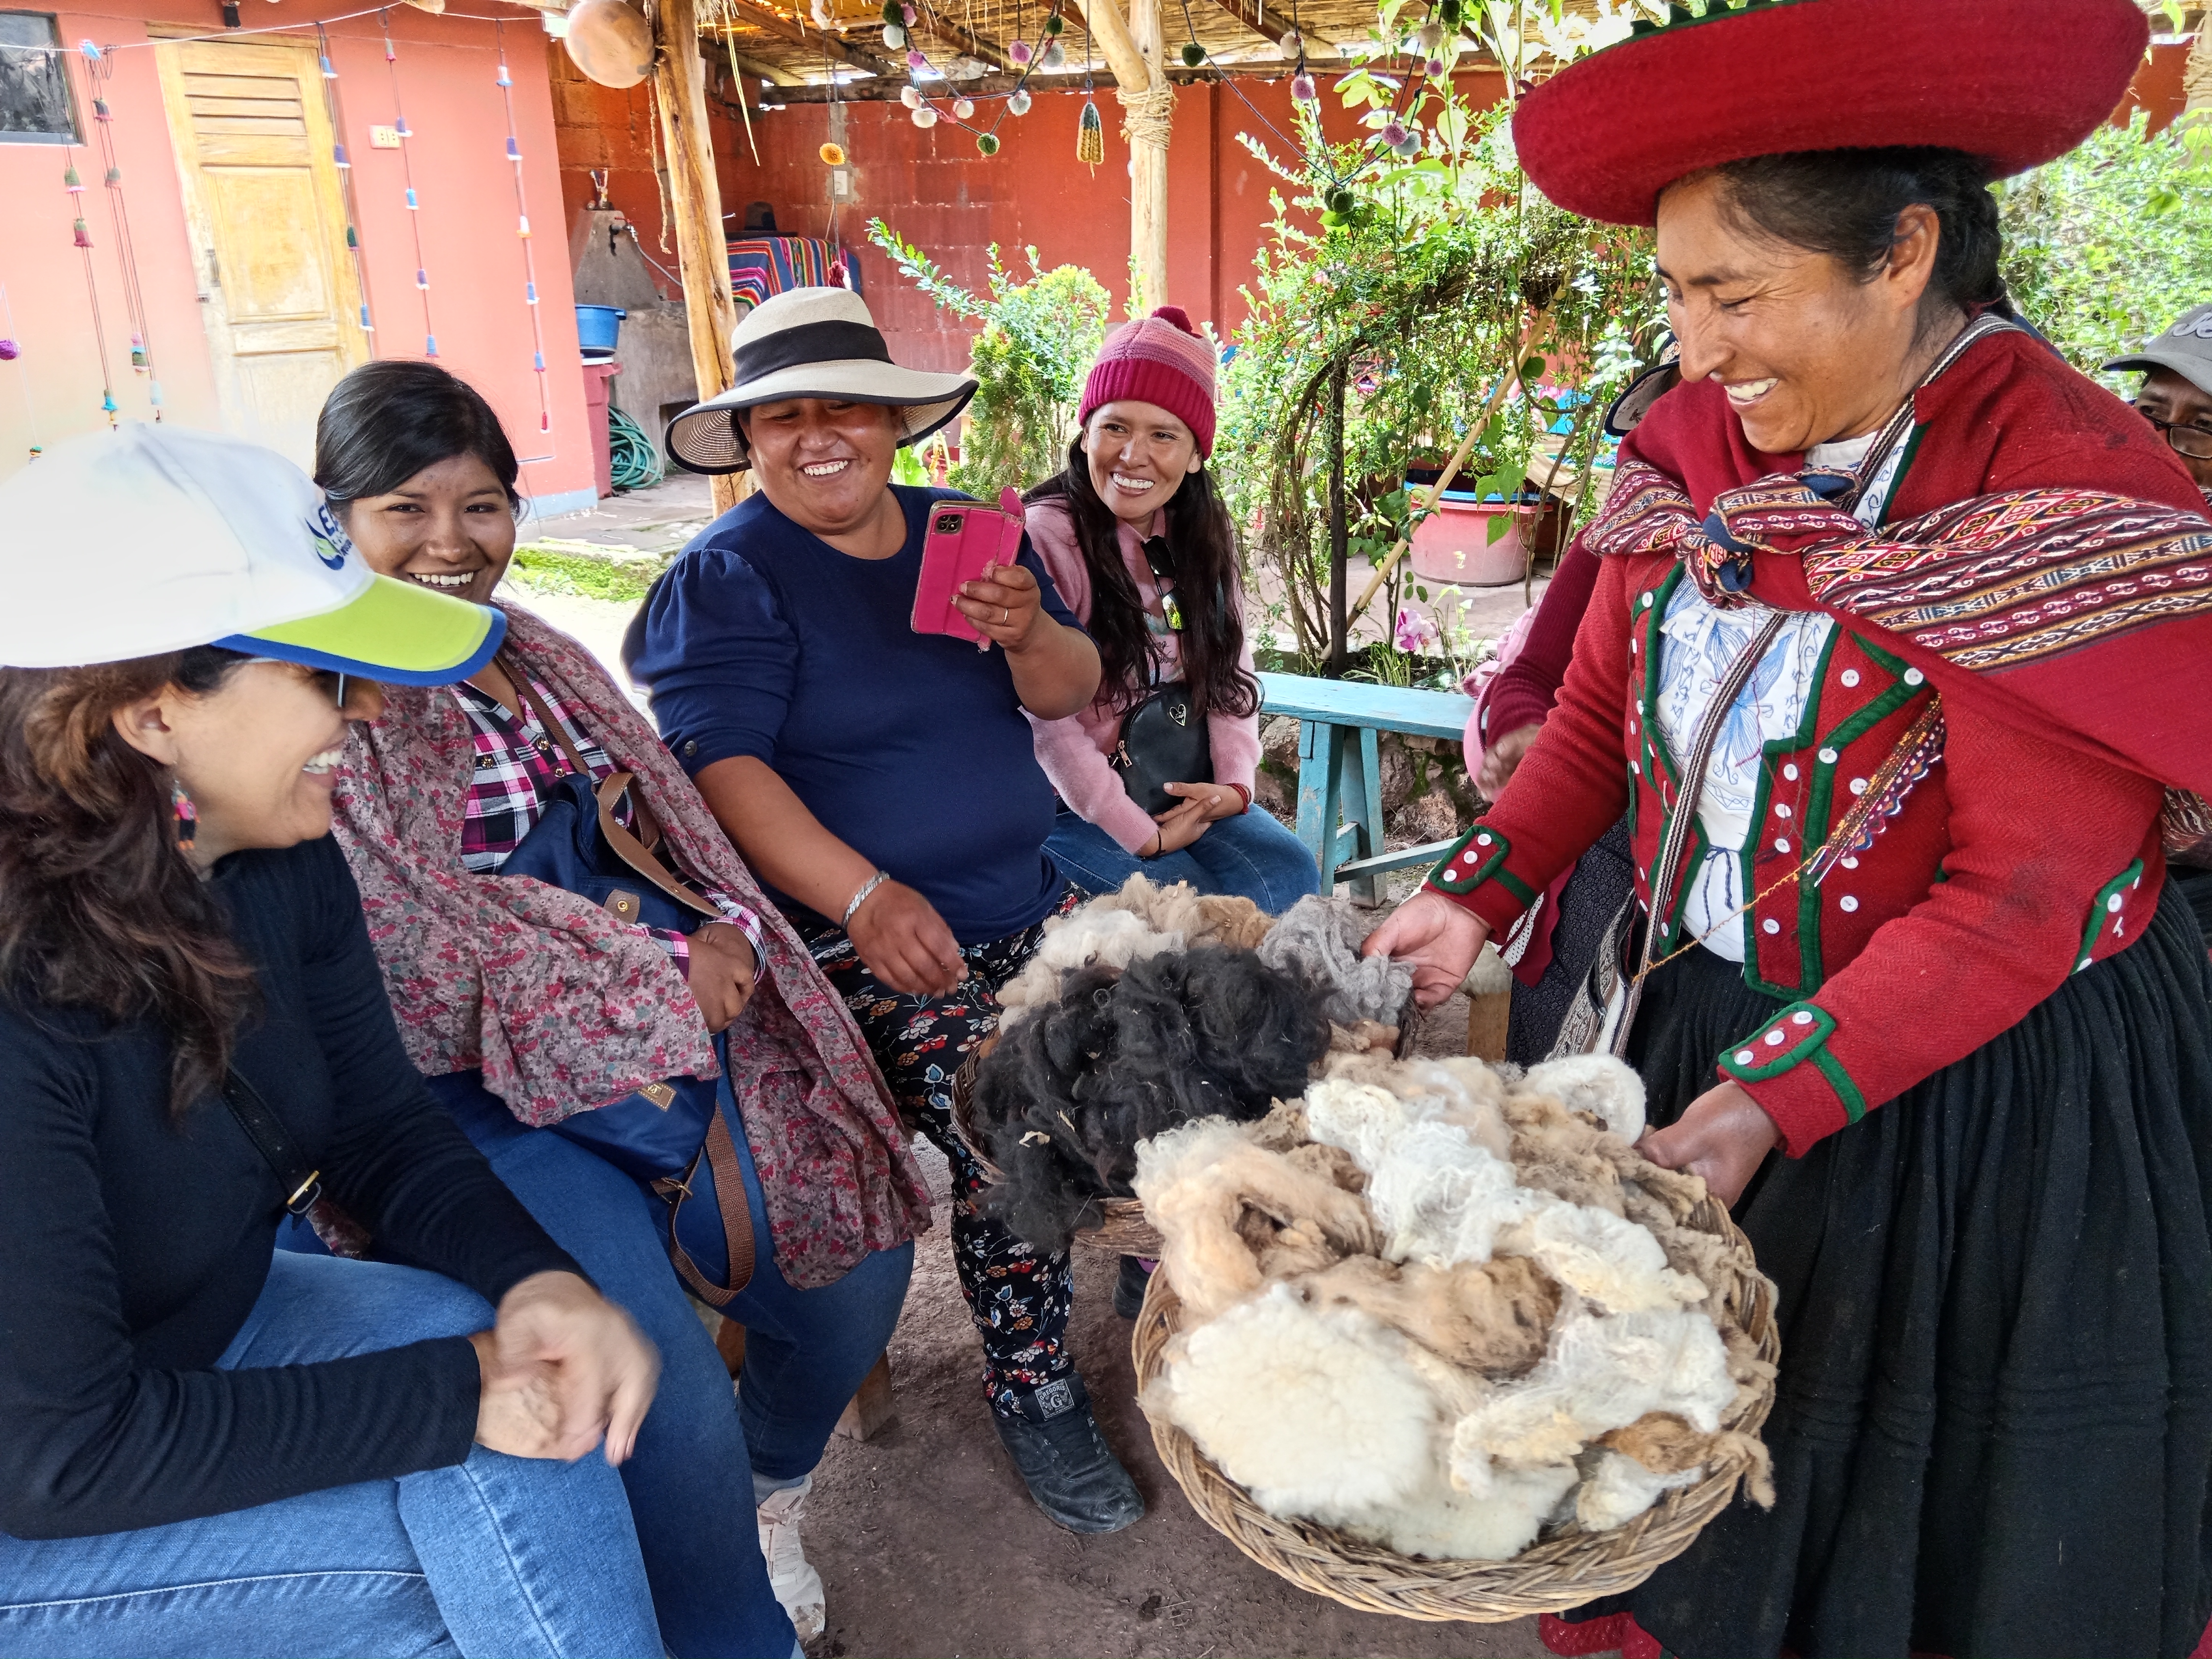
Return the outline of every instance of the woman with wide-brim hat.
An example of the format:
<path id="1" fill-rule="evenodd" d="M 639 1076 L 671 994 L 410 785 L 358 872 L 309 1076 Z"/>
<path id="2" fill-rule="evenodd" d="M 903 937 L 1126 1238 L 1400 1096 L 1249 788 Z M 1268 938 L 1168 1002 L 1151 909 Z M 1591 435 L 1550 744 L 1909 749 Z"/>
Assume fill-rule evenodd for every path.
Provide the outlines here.
<path id="1" fill-rule="evenodd" d="M 913 627 L 923 545 L 937 507 L 957 495 L 890 483 L 894 452 L 951 421 L 975 392 L 973 380 L 897 367 L 858 295 L 820 287 L 778 295 L 748 314 L 734 333 L 737 386 L 671 423 L 670 453 L 693 471 L 751 470 L 759 490 L 697 537 L 656 585 L 624 648 L 634 677 L 648 689 L 664 738 L 855 1017 L 906 1118 L 945 1152 L 958 1189 L 951 1225 L 955 1262 L 985 1350 L 985 1385 L 999 1434 L 1044 1513 L 1073 1531 L 1115 1531 L 1142 1514 L 1141 1498 L 1098 1431 L 1066 1340 L 1071 1283 L 1067 1257 L 1034 1251 L 975 1204 L 986 1180 L 951 1122 L 952 1078 L 997 1022 L 994 992 L 1036 950 L 1045 919 L 1074 898 L 1046 852 L 1054 802 L 1023 715 L 1053 720 L 1090 705 L 1100 678 L 1099 658 L 1023 537 L 1017 560 L 961 586 L 955 602 L 988 646 Z"/>
<path id="2" fill-rule="evenodd" d="M 2008 315 L 1990 179 L 2051 160 L 2091 131 L 2124 94 L 2146 39 L 2129 0 L 1784 0 L 1639 33 L 1538 88 L 1516 112 L 1516 140 L 1532 180 L 1561 206 L 1610 222 L 1652 224 L 1682 374 L 1626 441 L 1613 495 L 1584 538 L 1602 567 L 1559 704 L 1494 809 L 1370 944 L 1413 961 L 1429 999 L 1455 985 L 1475 951 L 1630 807 L 1641 915 L 1619 1010 L 1650 1096 L 1649 1156 L 1699 1173 L 1732 1207 L 1778 1290 L 1783 1369 L 1769 1425 L 1778 1504 L 1730 1509 L 1626 1602 L 1668 1650 L 1695 1656 L 2187 1654 L 2204 1627 L 2206 1488 L 2212 1443 L 2212 1026 L 2202 943 L 2166 881 L 2159 822 L 2166 787 L 2212 783 L 2212 703 L 2197 690 L 2212 641 L 2212 531 L 2194 483 L 2153 431 Z"/>

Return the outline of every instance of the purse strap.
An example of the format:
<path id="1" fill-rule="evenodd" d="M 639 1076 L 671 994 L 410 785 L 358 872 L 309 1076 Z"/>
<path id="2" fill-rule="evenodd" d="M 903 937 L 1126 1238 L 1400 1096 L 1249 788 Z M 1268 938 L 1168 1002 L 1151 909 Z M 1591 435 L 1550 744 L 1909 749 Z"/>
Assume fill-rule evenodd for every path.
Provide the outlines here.
<path id="1" fill-rule="evenodd" d="M 1647 924 L 1638 969 L 1626 982 L 1624 1003 L 1614 1031 L 1612 1052 L 1622 1058 L 1641 998 L 1643 982 L 1654 966 L 1658 930 L 1656 918 L 1671 895 L 1697 821 L 1697 811 L 1719 735 L 1740 693 L 1788 620 L 1786 612 L 1773 611 L 1723 673 L 1680 770 L 1683 781 L 1649 876 L 1653 909 L 1650 925 Z"/>
<path id="2" fill-rule="evenodd" d="M 641 798 L 632 797 L 634 821 L 647 833 L 642 836 L 618 823 L 613 808 L 635 780 L 632 773 L 617 770 L 597 783 L 594 791 L 601 836 L 628 867 L 678 902 L 712 921 L 722 921 L 720 911 L 692 892 L 670 872 L 652 849 L 662 839 Z M 575 747 L 565 727 L 543 701 L 527 673 L 503 650 L 495 659 L 535 720 L 560 749 L 574 775 L 591 781 L 596 775 Z"/>
<path id="3" fill-rule="evenodd" d="M 321 1195 L 319 1169 L 312 1165 L 282 1121 L 243 1075 L 233 1067 L 227 1069 L 222 1096 L 244 1134 L 276 1175 L 285 1194 L 284 1208 L 295 1216 L 305 1217 Z"/>
<path id="4" fill-rule="evenodd" d="M 756 1267 L 756 1252 L 750 1207 L 740 1164 L 725 1115 L 717 1105 L 701 1149 L 681 1178 L 667 1177 L 652 1182 L 652 1191 L 669 1201 L 666 1249 L 680 1279 L 692 1292 L 717 1310 L 725 1307 L 749 1285 Z M 727 1290 L 715 1286 L 699 1269 L 678 1237 L 678 1224 L 683 1204 L 694 1196 L 692 1187 L 700 1159 L 704 1158 L 712 1173 L 729 1260 Z"/>

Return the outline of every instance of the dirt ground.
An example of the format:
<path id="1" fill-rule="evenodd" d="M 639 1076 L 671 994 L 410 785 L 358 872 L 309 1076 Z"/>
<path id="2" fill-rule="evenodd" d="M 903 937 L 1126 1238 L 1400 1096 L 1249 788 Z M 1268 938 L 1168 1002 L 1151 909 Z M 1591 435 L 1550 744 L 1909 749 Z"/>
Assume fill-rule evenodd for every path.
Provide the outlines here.
<path id="1" fill-rule="evenodd" d="M 866 1443 L 835 1438 L 819 1470 L 805 1528 L 808 1553 L 826 1582 L 829 1629 L 813 1650 L 819 1659 L 878 1659 L 883 1656 L 1140 1656 L 1152 1659 L 1231 1659 L 1231 1656 L 1480 1656 L 1531 1659 L 1543 1653 L 1532 1620 L 1508 1625 L 1433 1624 L 1358 1613 L 1291 1585 L 1247 1559 L 1198 1517 L 1158 1459 L 1135 1396 L 1127 1323 L 1111 1309 L 1115 1257 L 1079 1248 L 1072 1344 L 1107 1437 L 1127 1466 L 1147 1501 L 1146 1517 L 1118 1535 L 1080 1538 L 1055 1528 L 1036 1509 L 990 1425 L 979 1383 L 979 1349 L 957 1288 L 946 1236 L 948 1187 L 943 1161 L 924 1144 L 922 1158 L 938 1200 L 935 1227 L 919 1243 L 914 1282 L 890 1349 L 896 1418 Z M 1457 995 L 1426 1018 L 1418 1044 L 1425 1053 L 1464 1053 L 1467 1001 Z"/>

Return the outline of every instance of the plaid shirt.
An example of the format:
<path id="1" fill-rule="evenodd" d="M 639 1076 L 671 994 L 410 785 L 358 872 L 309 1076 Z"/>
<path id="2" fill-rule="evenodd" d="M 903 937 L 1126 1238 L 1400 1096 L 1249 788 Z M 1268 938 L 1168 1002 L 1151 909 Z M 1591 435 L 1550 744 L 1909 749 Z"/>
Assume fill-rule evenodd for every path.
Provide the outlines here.
<path id="1" fill-rule="evenodd" d="M 542 816 L 545 795 L 570 769 L 558 744 L 527 711 L 520 721 L 492 696 L 464 683 L 451 688 L 472 727 L 475 769 L 465 799 L 461 856 L 465 868 L 478 875 L 495 875 Z M 616 769 L 613 761 L 587 733 L 573 708 L 533 678 L 531 685 L 596 779 L 603 779 Z M 760 921 L 752 912 L 720 891 L 700 885 L 697 891 L 745 935 L 757 963 L 765 960 Z M 663 946 L 679 969 L 688 972 L 689 944 L 683 933 L 636 925 Z M 632 811 L 626 795 L 617 811 L 617 820 L 629 828 Z"/>

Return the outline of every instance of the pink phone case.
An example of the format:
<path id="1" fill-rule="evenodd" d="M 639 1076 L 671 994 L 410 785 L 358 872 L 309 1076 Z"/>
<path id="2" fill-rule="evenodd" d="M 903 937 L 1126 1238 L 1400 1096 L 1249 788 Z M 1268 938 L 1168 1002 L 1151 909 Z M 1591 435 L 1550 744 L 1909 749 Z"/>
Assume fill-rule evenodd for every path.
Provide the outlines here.
<path id="1" fill-rule="evenodd" d="M 940 634 L 974 641 L 979 649 L 988 649 L 991 642 L 953 603 L 961 584 L 979 580 L 987 567 L 1014 563 L 1024 526 L 1019 495 L 1010 488 L 1002 491 L 1000 508 L 978 503 L 947 501 L 932 506 L 911 621 L 912 630 L 919 634 Z"/>

